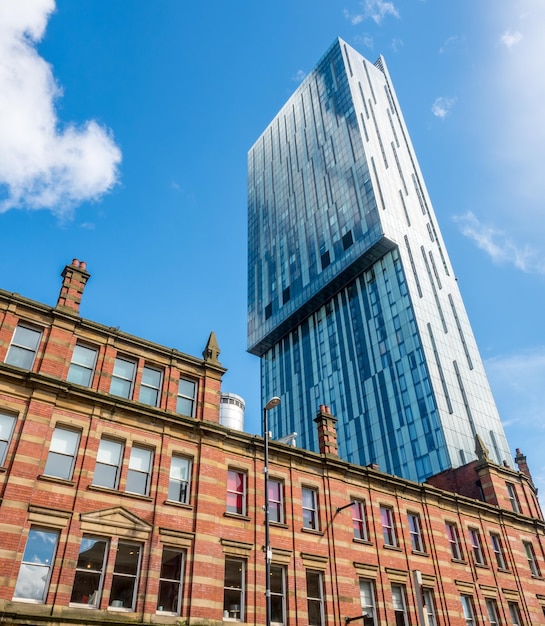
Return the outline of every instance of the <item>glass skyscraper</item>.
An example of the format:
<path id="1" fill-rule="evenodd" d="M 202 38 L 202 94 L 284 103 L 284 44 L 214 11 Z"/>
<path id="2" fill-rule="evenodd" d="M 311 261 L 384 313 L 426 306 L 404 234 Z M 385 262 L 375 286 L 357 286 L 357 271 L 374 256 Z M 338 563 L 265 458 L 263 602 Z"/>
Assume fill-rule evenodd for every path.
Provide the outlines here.
<path id="1" fill-rule="evenodd" d="M 269 415 L 274 438 L 297 431 L 297 447 L 318 450 L 314 418 L 320 404 L 329 405 L 338 422 L 339 455 L 356 464 L 377 463 L 383 471 L 418 481 L 444 470 L 475 459 L 475 437 L 478 433 L 496 462 L 510 459 L 510 452 L 457 284 L 384 60 L 372 64 L 339 38 L 297 89 L 250 150 L 248 158 L 249 190 L 248 329 L 249 351 L 261 358 L 262 402 L 277 394 L 283 402 Z"/>

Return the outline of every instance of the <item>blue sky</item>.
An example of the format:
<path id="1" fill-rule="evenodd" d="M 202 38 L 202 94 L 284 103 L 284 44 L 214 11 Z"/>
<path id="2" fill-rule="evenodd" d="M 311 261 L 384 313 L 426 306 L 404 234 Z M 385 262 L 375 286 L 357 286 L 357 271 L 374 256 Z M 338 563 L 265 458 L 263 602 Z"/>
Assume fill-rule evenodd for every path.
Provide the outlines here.
<path id="1" fill-rule="evenodd" d="M 281 106 L 338 35 L 371 60 L 385 56 L 456 273 L 513 452 L 517 446 L 525 453 L 537 484 L 545 487 L 545 459 L 540 452 L 545 440 L 545 342 L 542 319 L 545 308 L 545 175 L 545 74 L 543 70 L 545 7 L 540 0 L 455 0 L 285 0 L 184 2 L 179 0 L 0 0 L 0 288 L 55 305 L 62 268 L 75 257 L 86 261 L 91 275 L 81 309 L 82 316 L 199 356 L 211 330 L 215 330 L 222 352 L 220 359 L 228 369 L 223 388 L 246 398 L 246 430 L 260 431 L 259 361 L 246 353 L 246 152 Z"/>

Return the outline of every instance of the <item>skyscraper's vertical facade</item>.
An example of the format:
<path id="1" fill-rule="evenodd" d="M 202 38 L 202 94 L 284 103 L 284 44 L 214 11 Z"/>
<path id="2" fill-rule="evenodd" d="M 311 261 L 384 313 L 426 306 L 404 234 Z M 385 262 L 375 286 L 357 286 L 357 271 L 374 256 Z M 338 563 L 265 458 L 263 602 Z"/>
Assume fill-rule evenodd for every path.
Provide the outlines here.
<path id="1" fill-rule="evenodd" d="M 283 403 L 272 413 L 274 437 L 298 431 L 298 447 L 318 449 L 312 422 L 318 404 L 328 404 L 339 421 L 339 452 L 344 459 L 359 464 L 378 463 L 383 471 L 418 480 L 475 458 L 475 435 L 479 435 L 498 464 L 511 455 L 456 282 L 390 79 L 382 58 L 373 65 L 344 42 L 338 39 L 290 98 L 249 152 L 249 350 L 261 357 L 262 399 L 279 395 Z"/>

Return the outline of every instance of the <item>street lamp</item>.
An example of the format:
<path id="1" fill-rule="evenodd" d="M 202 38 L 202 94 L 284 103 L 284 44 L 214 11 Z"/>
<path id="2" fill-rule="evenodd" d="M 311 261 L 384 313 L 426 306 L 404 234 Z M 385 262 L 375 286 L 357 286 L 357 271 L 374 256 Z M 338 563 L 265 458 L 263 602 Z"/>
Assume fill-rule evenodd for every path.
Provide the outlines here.
<path id="1" fill-rule="evenodd" d="M 281 401 L 279 397 L 272 397 L 265 405 L 263 411 L 264 450 L 264 467 L 263 471 L 264 475 L 265 505 L 264 504 L 265 518 L 265 573 L 266 619 L 266 626 L 270 626 L 271 622 L 271 600 L 270 579 L 272 555 L 272 550 L 270 544 L 269 496 L 268 491 L 269 486 L 268 459 L 269 430 L 268 421 L 268 411 L 273 408 L 279 405 Z"/>

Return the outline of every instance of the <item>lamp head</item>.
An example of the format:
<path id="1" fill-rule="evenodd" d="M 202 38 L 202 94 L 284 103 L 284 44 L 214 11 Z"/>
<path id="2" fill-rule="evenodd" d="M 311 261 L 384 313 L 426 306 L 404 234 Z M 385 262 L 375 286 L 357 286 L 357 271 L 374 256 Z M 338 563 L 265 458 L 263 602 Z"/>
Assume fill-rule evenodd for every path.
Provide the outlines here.
<path id="1" fill-rule="evenodd" d="M 279 405 L 281 401 L 281 399 L 280 398 L 275 396 L 270 399 L 266 404 L 264 408 L 267 411 Z"/>

